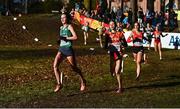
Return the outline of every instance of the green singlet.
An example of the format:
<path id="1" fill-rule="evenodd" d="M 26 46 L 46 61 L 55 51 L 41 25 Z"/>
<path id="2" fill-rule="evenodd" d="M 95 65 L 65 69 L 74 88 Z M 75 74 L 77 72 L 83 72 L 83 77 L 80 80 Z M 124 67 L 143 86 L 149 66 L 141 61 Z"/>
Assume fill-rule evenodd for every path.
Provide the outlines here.
<path id="1" fill-rule="evenodd" d="M 60 37 L 70 37 L 72 35 L 70 30 L 68 29 L 69 25 L 65 27 L 61 26 L 60 29 Z M 61 40 L 60 45 L 60 47 L 71 47 L 72 46 L 72 42 L 71 41 L 67 41 Z"/>

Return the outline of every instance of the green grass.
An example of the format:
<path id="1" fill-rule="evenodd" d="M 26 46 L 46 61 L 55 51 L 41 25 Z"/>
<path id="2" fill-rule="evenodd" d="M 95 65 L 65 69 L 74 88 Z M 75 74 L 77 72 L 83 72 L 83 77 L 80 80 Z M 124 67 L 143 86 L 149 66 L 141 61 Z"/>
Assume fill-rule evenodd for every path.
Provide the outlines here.
<path id="1" fill-rule="evenodd" d="M 115 90 L 117 87 L 117 82 L 115 78 L 110 75 L 109 68 L 109 56 L 106 50 L 99 48 L 99 45 L 95 40 L 97 32 L 91 31 L 88 41 L 89 45 L 84 47 L 82 32 L 77 24 L 75 28 L 79 38 L 74 44 L 78 66 L 82 71 L 87 81 L 87 88 L 85 92 L 79 92 L 80 82 L 78 77 L 72 70 L 65 59 L 60 66 L 61 71 L 64 72 L 64 87 L 59 93 L 52 93 L 56 83 L 52 65 L 53 65 L 53 61 L 57 51 L 57 46 L 55 43 L 58 32 L 57 28 L 58 16 L 46 15 L 31 15 L 22 17 L 21 21 L 27 24 L 30 32 L 34 33 L 38 33 L 38 38 L 43 42 L 42 44 L 28 45 L 0 45 L 0 67 L 1 65 L 0 74 L 0 107 L 51 107 L 74 107 L 81 108 L 79 107 L 104 108 L 125 107 L 133 108 L 131 107 L 142 108 L 154 108 L 158 107 L 163 108 L 169 108 L 180 107 L 180 63 L 180 54 L 178 50 L 173 50 L 163 49 L 163 54 L 164 60 L 160 61 L 157 54 L 152 50 L 148 53 L 149 59 L 148 64 L 142 64 L 142 73 L 139 81 L 135 81 L 135 64 L 132 57 L 131 48 L 129 47 L 126 53 L 128 53 L 130 57 L 125 60 L 125 65 L 123 76 L 123 83 L 125 90 L 123 94 L 116 94 Z M 95 48 L 95 52 L 94 54 L 89 50 L 90 46 Z M 46 45 L 49 43 L 53 45 L 51 48 Z M 43 23 L 47 25 L 43 27 Z"/>

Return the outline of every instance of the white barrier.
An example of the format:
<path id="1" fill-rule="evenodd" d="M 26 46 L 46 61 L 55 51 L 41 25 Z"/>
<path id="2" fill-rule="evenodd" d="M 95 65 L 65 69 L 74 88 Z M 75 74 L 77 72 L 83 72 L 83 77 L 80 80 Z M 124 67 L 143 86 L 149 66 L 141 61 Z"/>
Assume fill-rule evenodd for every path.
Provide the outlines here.
<path id="1" fill-rule="evenodd" d="M 177 48 L 175 49 L 180 49 L 180 33 L 168 33 L 164 32 L 162 33 L 163 35 L 168 34 L 166 37 L 161 37 L 162 48 L 174 49 Z M 126 33 L 124 34 L 126 39 L 127 41 L 127 39 L 130 35 L 131 31 L 126 31 L 128 32 L 124 32 Z M 146 47 L 147 47 L 147 41 L 145 40 L 143 40 L 143 46 Z M 151 47 L 154 47 L 154 37 L 152 40 Z M 131 43 L 128 43 L 128 46 L 132 46 L 133 45 L 132 41 Z"/>

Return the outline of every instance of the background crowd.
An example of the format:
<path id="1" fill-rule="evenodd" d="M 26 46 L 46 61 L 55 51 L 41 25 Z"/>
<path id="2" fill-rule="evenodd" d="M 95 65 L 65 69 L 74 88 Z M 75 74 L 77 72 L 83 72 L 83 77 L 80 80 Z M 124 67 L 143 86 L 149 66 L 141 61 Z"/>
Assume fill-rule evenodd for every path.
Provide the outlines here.
<path id="1" fill-rule="evenodd" d="M 149 23 L 154 28 L 157 26 L 155 25 L 159 25 L 161 30 L 164 31 L 174 31 L 177 27 L 178 29 L 178 24 L 177 15 L 173 9 L 168 10 L 167 8 L 164 13 L 162 12 L 156 12 L 148 10 L 144 13 L 143 9 L 140 6 L 138 9 L 136 21 L 133 21 L 133 17 L 132 19 L 134 13 L 133 13 L 131 8 L 127 7 L 122 10 L 121 6 L 116 9 L 117 8 L 112 8 L 111 10 L 104 8 L 99 5 L 97 5 L 95 10 L 86 10 L 83 6 L 83 4 L 77 3 L 75 4 L 75 8 L 74 10 L 79 12 L 81 14 L 89 18 L 95 19 L 102 22 L 108 23 L 111 21 L 120 22 L 123 24 L 123 28 L 130 29 L 132 29 L 133 25 L 134 22 L 138 21 L 140 24 L 141 29 L 142 28 L 147 26 L 146 25 Z"/>

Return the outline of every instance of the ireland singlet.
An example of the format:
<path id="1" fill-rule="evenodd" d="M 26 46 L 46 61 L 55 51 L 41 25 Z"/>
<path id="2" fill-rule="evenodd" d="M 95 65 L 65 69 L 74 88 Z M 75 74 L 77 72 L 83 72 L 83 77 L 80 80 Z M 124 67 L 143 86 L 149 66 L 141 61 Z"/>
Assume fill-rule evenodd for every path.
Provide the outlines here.
<path id="1" fill-rule="evenodd" d="M 70 30 L 68 28 L 69 25 L 65 27 L 61 26 L 60 29 L 60 38 L 63 37 L 70 37 L 72 35 Z M 67 41 L 61 40 L 60 45 L 60 47 L 71 47 L 72 46 L 72 42 L 71 41 Z"/>

